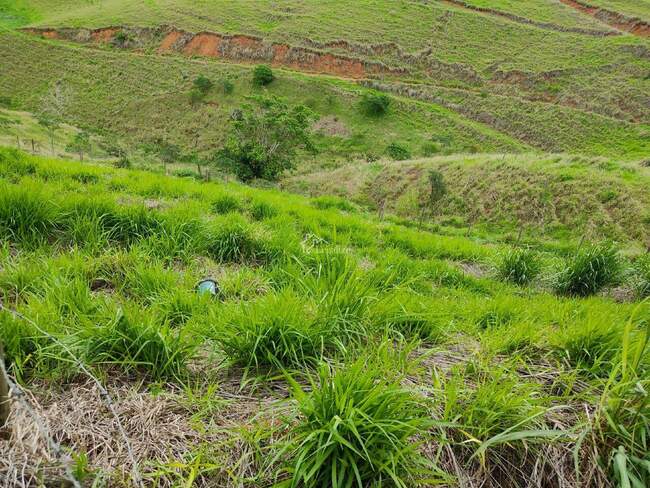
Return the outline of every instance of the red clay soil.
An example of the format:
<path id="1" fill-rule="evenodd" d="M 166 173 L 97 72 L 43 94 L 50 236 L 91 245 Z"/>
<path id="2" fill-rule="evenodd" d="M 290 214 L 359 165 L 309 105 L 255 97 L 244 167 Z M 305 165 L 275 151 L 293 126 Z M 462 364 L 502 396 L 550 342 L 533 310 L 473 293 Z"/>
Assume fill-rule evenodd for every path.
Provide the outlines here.
<path id="1" fill-rule="evenodd" d="M 93 42 L 103 43 L 107 43 L 111 41 L 119 31 L 121 29 L 113 28 L 106 28 L 104 29 L 99 29 L 92 31 L 91 35 Z"/>
<path id="2" fill-rule="evenodd" d="M 604 23 L 619 30 L 624 31 L 642 37 L 650 37 L 650 23 L 638 18 L 628 17 L 622 14 L 595 6 L 576 0 L 559 0 L 564 4 L 569 6 L 595 18 Z"/>
<path id="3" fill-rule="evenodd" d="M 41 29 L 33 28 L 24 29 L 25 32 L 51 39 L 66 40 L 76 42 L 108 44 L 112 42 L 118 33 L 124 30 L 148 39 L 162 39 L 158 45 L 158 53 L 179 53 L 189 56 L 202 56 L 242 62 L 263 63 L 296 69 L 301 71 L 328 74 L 357 79 L 365 78 L 371 74 L 405 74 L 407 69 L 389 67 L 380 62 L 369 61 L 326 52 L 318 49 L 268 42 L 258 37 L 243 35 L 227 35 L 211 32 L 201 32 L 196 34 L 164 26 L 157 29 L 108 27 L 93 30 L 64 28 L 58 29 L 45 28 Z"/>
<path id="4" fill-rule="evenodd" d="M 275 66 L 283 66 L 303 71 L 330 74 L 352 78 L 363 78 L 372 73 L 404 73 L 402 69 L 391 68 L 381 64 L 319 51 L 312 49 L 276 43 L 267 43 L 263 39 L 251 36 L 237 35 L 231 36 L 210 32 L 202 32 L 195 35 L 177 30 L 171 30 L 163 39 L 159 48 L 159 52 L 181 52 L 187 55 L 196 55 L 247 62 L 267 62 Z"/>
<path id="5" fill-rule="evenodd" d="M 505 18 L 511 21 L 544 29 L 572 33 L 595 36 L 603 36 L 620 35 L 620 32 L 609 30 L 602 30 L 586 29 L 574 27 L 566 27 L 551 23 L 537 21 L 506 12 L 501 11 L 486 7 L 477 6 L 469 4 L 462 0 L 441 0 L 442 2 L 466 9 Z"/>

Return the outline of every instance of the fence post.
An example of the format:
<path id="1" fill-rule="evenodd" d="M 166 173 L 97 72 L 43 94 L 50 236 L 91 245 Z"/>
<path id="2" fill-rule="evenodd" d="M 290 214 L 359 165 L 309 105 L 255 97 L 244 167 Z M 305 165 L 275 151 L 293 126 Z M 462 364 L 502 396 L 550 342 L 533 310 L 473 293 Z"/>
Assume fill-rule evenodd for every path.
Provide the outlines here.
<path id="1" fill-rule="evenodd" d="M 9 387 L 8 380 L 4 374 L 4 367 L 0 369 L 0 432 L 3 430 L 7 423 L 10 411 L 9 394 Z M 0 361 L 4 361 L 4 351 L 2 342 L 0 340 Z"/>

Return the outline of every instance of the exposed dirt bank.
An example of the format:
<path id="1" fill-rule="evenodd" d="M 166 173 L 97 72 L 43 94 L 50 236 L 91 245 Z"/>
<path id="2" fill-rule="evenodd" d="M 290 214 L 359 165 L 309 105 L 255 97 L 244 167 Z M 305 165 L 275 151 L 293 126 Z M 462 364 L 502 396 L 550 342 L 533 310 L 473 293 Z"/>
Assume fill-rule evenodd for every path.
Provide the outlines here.
<path id="1" fill-rule="evenodd" d="M 540 28 L 554 31 L 580 34 L 600 37 L 605 36 L 620 35 L 620 32 L 609 30 L 600 30 L 561 26 L 553 23 L 541 22 L 530 19 L 506 12 L 501 11 L 486 7 L 482 7 L 469 4 L 461 0 L 441 0 L 445 3 L 471 10 L 496 16 L 505 18 L 511 21 Z"/>
<path id="2" fill-rule="evenodd" d="M 406 68 L 386 66 L 384 63 L 324 52 L 310 47 L 302 47 L 270 42 L 258 37 L 245 35 L 228 35 L 212 32 L 193 33 L 167 26 L 158 28 L 110 27 L 96 29 L 48 28 L 31 28 L 24 31 L 50 39 L 57 39 L 85 43 L 110 44 L 116 47 L 128 49 L 141 49 L 145 47 L 153 47 L 160 53 L 179 53 L 189 56 L 202 56 L 241 62 L 262 63 L 291 68 L 307 72 L 328 74 L 357 79 L 379 74 L 403 74 L 407 72 Z"/>
<path id="3" fill-rule="evenodd" d="M 628 32 L 641 37 L 650 37 L 650 23 L 638 18 L 629 17 L 620 13 L 598 7 L 576 0 L 560 0 L 562 3 L 578 10 L 597 19 L 603 23 L 622 31 Z"/>

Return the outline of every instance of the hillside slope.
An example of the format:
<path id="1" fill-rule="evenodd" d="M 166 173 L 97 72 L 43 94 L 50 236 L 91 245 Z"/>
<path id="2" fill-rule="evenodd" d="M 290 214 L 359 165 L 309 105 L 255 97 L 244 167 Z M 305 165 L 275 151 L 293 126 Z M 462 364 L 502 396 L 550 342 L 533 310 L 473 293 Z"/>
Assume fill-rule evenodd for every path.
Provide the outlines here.
<path id="1" fill-rule="evenodd" d="M 516 285 L 489 267 L 514 248 L 411 229 L 306 198 L 232 184 L 206 183 L 30 156 L 0 148 L 0 337 L 4 339 L 7 370 L 29 394 L 34 412 L 13 400 L 8 439 L 0 438 L 0 479 L 16 487 L 36 481 L 54 484 L 69 479 L 138 485 L 140 480 L 160 486 L 231 486 L 254 481 L 265 486 L 290 478 L 307 446 L 300 439 L 329 425 L 338 425 L 351 401 L 356 414 L 346 417 L 355 434 L 339 427 L 335 443 L 370 481 L 376 480 L 374 459 L 408 450 L 408 458 L 398 458 L 399 479 L 409 486 L 456 485 L 461 478 L 507 487 L 528 486 L 541 475 L 552 485 L 561 479 L 575 486 L 608 486 L 617 476 L 608 461 L 610 445 L 627 445 L 630 474 L 641 477 L 645 453 L 619 431 L 600 424 L 593 416 L 616 415 L 614 400 L 634 409 L 634 391 L 648 386 L 649 354 L 643 349 L 648 310 L 635 303 L 617 303 L 606 297 L 579 298 L 555 283 L 574 261 L 573 254 L 532 253 L 540 274 L 526 285 Z M 615 395 L 608 380 L 625 356 L 624 343 L 639 353 L 630 383 L 619 382 Z M 359 450 L 344 451 L 356 439 L 383 439 L 387 429 L 415 421 L 422 429 L 408 429 L 386 444 L 367 443 L 370 460 Z M 48 447 L 48 433 L 37 429 L 34 414 L 79 462 L 66 474 L 66 458 Z M 209 276 L 219 284 L 215 295 L 198 293 L 196 283 Z M 619 416 L 625 431 L 644 428 L 637 416 Z M 629 261 L 616 258 L 628 279 L 641 277 Z M 575 468 L 572 451 L 583 446 L 591 453 Z M 503 456 L 516 460 L 522 470 L 504 471 Z M 314 424 L 306 414 L 311 404 L 324 409 Z M 597 429 L 598 436 L 567 435 Z M 376 406 L 367 392 L 386 400 Z M 318 396 L 333 386 L 332 399 Z M 315 468 L 319 476 L 331 476 L 326 468 Z M 514 433 L 504 445 L 498 439 Z M 476 459 L 487 448 L 484 461 Z"/>
<path id="2" fill-rule="evenodd" d="M 521 231 L 535 240 L 541 237 L 552 240 L 609 239 L 638 241 L 642 248 L 650 246 L 650 169 L 638 164 L 621 164 L 604 159 L 555 155 L 456 155 L 422 160 L 349 165 L 333 170 L 293 176 L 283 182 L 283 188 L 315 196 L 336 195 L 373 209 L 414 219 L 419 218 L 418 195 L 427 191 L 427 171 L 436 170 L 442 173 L 449 193 L 438 209 L 437 221 L 464 228 L 473 227 L 491 233 L 517 235 Z"/>

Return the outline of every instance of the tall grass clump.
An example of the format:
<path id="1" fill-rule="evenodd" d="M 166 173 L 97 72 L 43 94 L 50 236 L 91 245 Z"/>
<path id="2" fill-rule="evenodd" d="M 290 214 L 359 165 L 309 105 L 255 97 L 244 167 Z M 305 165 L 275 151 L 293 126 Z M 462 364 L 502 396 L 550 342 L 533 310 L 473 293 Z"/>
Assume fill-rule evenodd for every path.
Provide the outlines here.
<path id="1" fill-rule="evenodd" d="M 336 370 L 327 364 L 320 367 L 316 378 L 312 378 L 311 391 L 307 392 L 294 381 L 293 393 L 302 417 L 291 433 L 290 451 L 293 460 L 289 469 L 290 478 L 285 485 L 292 487 L 344 487 L 393 486 L 404 487 L 415 486 L 419 478 L 433 478 L 431 467 L 419 452 L 414 436 L 425 434 L 430 424 L 430 418 L 420 399 L 400 385 L 400 374 L 363 357 L 344 368 Z"/>
<path id="2" fill-rule="evenodd" d="M 635 273 L 634 286 L 635 291 L 638 298 L 642 299 L 650 297 L 650 255 L 646 255 L 641 258 L 639 258 L 635 264 L 634 269 Z"/>
<path id="3" fill-rule="evenodd" d="M 592 246 L 577 252 L 573 259 L 567 262 L 564 270 L 558 275 L 555 285 L 556 292 L 561 295 L 578 296 L 587 296 L 595 294 L 607 286 L 617 283 L 621 273 L 621 263 L 618 253 L 613 246 L 607 244 Z"/>
<path id="4" fill-rule="evenodd" d="M 259 229 L 239 218 L 224 218 L 209 230 L 206 237 L 207 254 L 218 261 L 232 263 L 265 264 L 281 257 L 285 252 L 289 253 L 293 243 L 290 235 L 282 236 L 289 239 L 274 242 L 271 236 L 266 235 Z"/>
<path id="5" fill-rule="evenodd" d="M 127 372 L 140 371 L 145 372 L 155 379 L 180 379 L 189 360 L 193 356 L 194 345 L 183 337 L 182 333 L 165 325 L 160 325 L 151 315 L 135 307 L 125 309 L 119 308 L 112 319 L 104 324 L 90 324 L 78 333 L 76 349 L 81 351 L 87 363 L 93 365 L 116 366 Z"/>
<path id="6" fill-rule="evenodd" d="M 537 277 L 541 268 L 540 264 L 534 253 L 527 249 L 515 249 L 503 254 L 498 264 L 497 273 L 500 279 L 514 283 L 518 285 L 525 285 L 529 283 Z"/>
<path id="7" fill-rule="evenodd" d="M 346 254 L 334 251 L 324 251 L 305 256 L 302 260 L 295 260 L 295 266 L 286 266 L 282 271 L 290 286 L 301 294 L 311 297 L 317 304 L 317 321 L 334 330 L 340 339 L 346 342 L 357 342 L 368 336 L 367 324 L 369 308 L 376 298 L 376 283 L 370 276 L 363 273 L 352 258 Z"/>
<path id="8" fill-rule="evenodd" d="M 371 320 L 375 328 L 391 334 L 396 334 L 406 339 L 415 338 L 422 339 L 430 342 L 441 339 L 444 334 L 442 324 L 438 321 L 431 303 L 415 293 L 404 290 L 397 289 L 383 296 L 371 306 L 370 312 Z"/>
<path id="9" fill-rule="evenodd" d="M 587 428 L 587 432 L 591 431 L 591 439 L 600 457 L 601 463 L 607 466 L 611 479 L 620 487 L 633 488 L 650 486 L 650 393 L 650 319 L 648 307 L 650 303 L 646 301 L 637 308 L 624 327 L 620 355 L 616 357 L 592 423 Z M 645 316 L 635 317 L 640 312 L 644 312 Z"/>
<path id="10" fill-rule="evenodd" d="M 552 344 L 569 364 L 580 371 L 599 377 L 607 377 L 611 371 L 617 356 L 620 352 L 622 333 L 620 324 L 611 322 L 607 317 L 600 317 L 591 316 L 567 325 L 553 336 Z"/>
<path id="11" fill-rule="evenodd" d="M 44 244 L 53 238 L 60 222 L 61 212 L 56 205 L 52 196 L 44 193 L 40 187 L 26 183 L 18 187 L 0 183 L 0 234 L 4 235 L 11 241 L 32 247 Z"/>
<path id="12" fill-rule="evenodd" d="M 299 368 L 316 363 L 321 360 L 326 352 L 333 353 L 344 349 L 333 330 L 314 321 L 314 309 L 305 303 L 304 297 L 299 297 L 289 292 L 283 292 L 279 294 L 270 294 L 255 301 L 233 306 L 221 313 L 221 325 L 213 331 L 215 341 L 223 350 L 233 363 L 249 368 L 261 369 L 265 368 L 274 369 Z"/>

